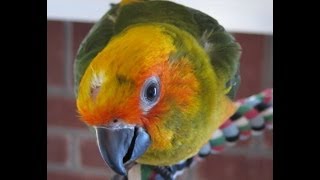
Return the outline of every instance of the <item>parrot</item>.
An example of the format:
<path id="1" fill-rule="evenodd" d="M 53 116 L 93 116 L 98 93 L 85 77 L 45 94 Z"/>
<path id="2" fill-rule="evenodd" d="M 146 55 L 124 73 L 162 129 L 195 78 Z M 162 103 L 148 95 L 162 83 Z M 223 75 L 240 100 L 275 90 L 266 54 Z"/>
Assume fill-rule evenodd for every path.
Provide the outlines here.
<path id="1" fill-rule="evenodd" d="M 157 166 L 168 166 L 189 158 L 195 155 L 207 142 L 220 125 L 236 111 L 236 107 L 233 101 L 240 84 L 239 60 L 241 55 L 241 47 L 232 34 L 226 31 L 224 27 L 215 19 L 200 11 L 171 1 L 155 0 L 122 0 L 116 4 L 112 4 L 110 9 L 93 26 L 81 43 L 76 55 L 74 65 L 74 88 L 76 99 L 76 107 L 80 120 L 84 123 L 94 132 L 100 154 L 105 163 L 118 174 L 126 176 L 131 163 L 136 163 Z"/>

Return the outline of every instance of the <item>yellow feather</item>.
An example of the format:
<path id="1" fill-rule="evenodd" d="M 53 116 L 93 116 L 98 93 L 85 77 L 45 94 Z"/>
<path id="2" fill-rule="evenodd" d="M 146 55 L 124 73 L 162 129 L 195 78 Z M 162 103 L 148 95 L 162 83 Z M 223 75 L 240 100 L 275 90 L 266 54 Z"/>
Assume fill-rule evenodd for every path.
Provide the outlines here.
<path id="1" fill-rule="evenodd" d="M 139 2 L 140 1 L 144 1 L 142 0 L 121 0 L 120 5 L 121 6 L 126 5 L 132 3 Z"/>

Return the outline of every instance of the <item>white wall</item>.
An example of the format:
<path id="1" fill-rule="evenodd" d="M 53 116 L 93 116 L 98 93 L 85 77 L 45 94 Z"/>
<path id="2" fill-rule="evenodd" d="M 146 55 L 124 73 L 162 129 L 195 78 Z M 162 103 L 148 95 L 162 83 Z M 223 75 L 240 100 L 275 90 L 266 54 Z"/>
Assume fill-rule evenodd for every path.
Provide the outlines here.
<path id="1" fill-rule="evenodd" d="M 200 10 L 217 19 L 228 31 L 259 34 L 266 34 L 273 35 L 273 0 L 175 0 L 175 2 Z M 67 20 L 81 22 L 95 22 L 110 8 L 109 4 L 118 2 L 121 0 L 47 0 L 47 19 L 52 20 Z"/>

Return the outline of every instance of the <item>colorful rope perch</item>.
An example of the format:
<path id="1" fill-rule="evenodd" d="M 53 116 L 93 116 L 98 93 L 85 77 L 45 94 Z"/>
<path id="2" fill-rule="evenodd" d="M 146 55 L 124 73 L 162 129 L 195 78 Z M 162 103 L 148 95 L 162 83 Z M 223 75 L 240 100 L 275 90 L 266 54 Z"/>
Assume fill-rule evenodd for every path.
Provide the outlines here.
<path id="1" fill-rule="evenodd" d="M 212 137 L 206 145 L 199 151 L 198 155 L 186 160 L 172 166 L 160 167 L 144 165 L 141 165 L 141 180 L 172 180 L 181 174 L 182 174 L 185 169 L 191 166 L 198 161 L 201 160 L 211 154 L 217 154 L 223 151 L 227 147 L 235 145 L 238 140 L 247 140 L 251 135 L 254 136 L 261 135 L 264 129 L 273 130 L 273 89 L 271 88 L 265 90 L 258 94 L 251 96 L 247 98 L 241 99 L 236 102 L 238 107 L 236 113 L 232 116 L 214 133 Z"/>

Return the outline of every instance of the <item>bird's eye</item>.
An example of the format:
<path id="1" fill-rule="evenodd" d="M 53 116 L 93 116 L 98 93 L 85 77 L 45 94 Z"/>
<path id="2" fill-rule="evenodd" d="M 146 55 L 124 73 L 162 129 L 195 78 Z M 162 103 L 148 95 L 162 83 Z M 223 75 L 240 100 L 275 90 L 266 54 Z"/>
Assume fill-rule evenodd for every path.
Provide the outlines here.
<path id="1" fill-rule="evenodd" d="M 142 88 L 140 97 L 141 99 L 141 107 L 144 111 L 148 111 L 155 105 L 156 105 L 159 99 L 160 95 L 160 81 L 158 77 L 154 76 L 152 76 L 146 80 Z"/>

